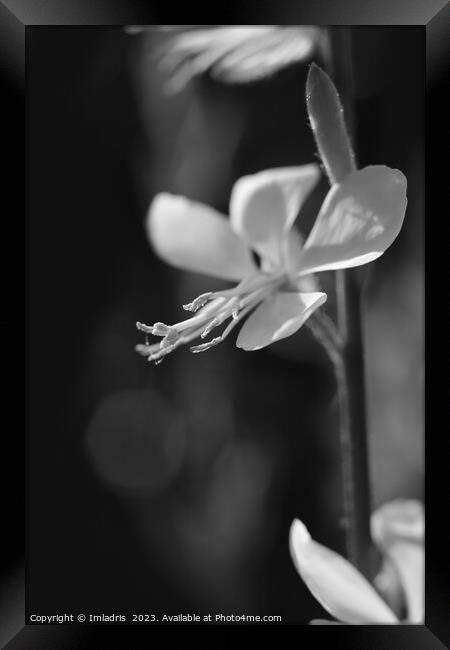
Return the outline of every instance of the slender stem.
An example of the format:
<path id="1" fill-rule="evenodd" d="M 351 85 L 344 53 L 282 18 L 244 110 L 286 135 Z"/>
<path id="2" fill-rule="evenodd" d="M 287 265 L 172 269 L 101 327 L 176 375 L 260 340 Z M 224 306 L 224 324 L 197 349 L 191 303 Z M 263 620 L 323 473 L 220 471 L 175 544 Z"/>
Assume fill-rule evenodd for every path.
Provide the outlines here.
<path id="1" fill-rule="evenodd" d="M 309 328 L 313 335 L 322 346 L 333 364 L 334 368 L 342 363 L 340 336 L 333 322 L 325 323 L 322 317 L 326 315 L 318 309 L 306 322 L 306 326 Z"/>
<path id="2" fill-rule="evenodd" d="M 376 556 L 370 533 L 371 506 L 366 413 L 366 401 L 362 330 L 361 323 L 361 289 L 355 270 L 336 271 L 337 324 L 341 342 L 340 354 L 332 357 L 336 377 L 339 409 L 341 458 L 347 553 L 351 562 L 370 580 L 374 577 Z M 351 59 L 349 33 L 348 29 L 336 27 L 328 30 L 329 46 L 325 52 L 325 64 L 339 90 L 345 113 L 346 123 L 352 133 L 353 118 L 351 100 Z M 342 157 L 339 165 L 331 165 L 332 169 L 327 169 L 332 183 L 339 182 L 345 174 L 355 170 L 354 159 L 351 155 Z"/>
<path id="3" fill-rule="evenodd" d="M 361 299 L 359 287 L 355 281 L 354 275 L 350 272 L 345 272 L 336 282 L 338 309 L 346 314 L 345 326 L 347 334 L 342 350 L 341 363 L 334 363 L 337 383 L 340 419 L 340 432 L 344 501 L 347 537 L 347 550 L 350 559 L 369 580 L 375 576 L 375 555 L 370 532 L 370 519 L 371 509 L 366 410 L 365 381 L 361 324 Z"/>
<path id="4" fill-rule="evenodd" d="M 366 436 L 358 434 L 365 431 L 365 405 L 363 365 L 360 361 L 362 348 L 360 333 L 351 330 L 346 341 L 342 337 L 342 333 L 319 309 L 307 322 L 312 332 L 325 349 L 334 367 L 338 393 L 343 489 L 347 551 L 349 559 L 370 579 L 374 577 L 374 554 L 371 542 L 369 526 L 370 506 L 368 458 Z M 340 285 L 338 299 L 348 305 L 348 294 L 345 285 Z M 359 319 L 351 319 L 349 325 L 359 322 Z M 356 304 L 351 308 L 359 311 Z"/>

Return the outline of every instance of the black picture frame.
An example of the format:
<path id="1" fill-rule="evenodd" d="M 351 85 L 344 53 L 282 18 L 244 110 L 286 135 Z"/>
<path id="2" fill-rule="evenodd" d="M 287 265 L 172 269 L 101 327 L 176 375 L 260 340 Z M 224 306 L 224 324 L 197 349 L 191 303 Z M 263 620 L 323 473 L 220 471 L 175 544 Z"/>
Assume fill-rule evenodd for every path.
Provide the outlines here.
<path id="1" fill-rule="evenodd" d="M 99 0 L 80 2 L 73 0 L 4 0 L 0 5 L 0 70 L 3 75 L 7 114 L 13 135 L 13 143 L 7 153 L 7 191 L 24 193 L 23 169 L 26 165 L 23 148 L 26 89 L 26 31 L 36 26 L 107 25 L 149 24 L 158 17 L 167 19 L 155 6 L 150 11 L 144 8 L 144 2 L 112 2 L 109 7 Z M 426 624 L 422 626 L 334 626 L 327 632 L 311 632 L 316 628 L 307 626 L 295 628 L 299 643 L 307 639 L 329 641 L 334 647 L 391 649 L 396 648 L 437 648 L 450 647 L 450 626 L 448 614 L 450 607 L 448 584 L 444 579 L 447 550 L 443 541 L 443 529 L 446 525 L 444 481 L 440 472 L 441 442 L 436 436 L 428 438 L 426 464 L 428 469 L 426 481 L 427 531 Z M 427 106 L 427 122 L 434 123 L 442 107 L 441 100 L 445 77 L 448 71 L 450 8 L 446 0 L 406 0 L 394 3 L 389 0 L 338 3 L 316 0 L 290 9 L 294 24 L 346 25 L 420 25 L 426 34 Z M 11 649 L 89 647 L 94 634 L 101 638 L 128 639 L 131 627 L 90 628 L 74 624 L 55 626 L 24 625 L 21 629 L 11 630 L 11 639 L 5 647 Z M 431 205 L 431 191 L 439 182 L 428 166 L 442 147 L 442 131 L 427 128 L 427 208 Z M 24 504 L 23 491 L 18 486 L 19 499 L 9 506 L 10 528 L 14 531 L 6 548 L 13 553 L 21 546 L 22 528 L 17 512 Z M 240 21 L 257 22 L 261 3 L 249 1 L 239 14 L 222 16 L 225 20 L 231 17 Z M 18 468 L 23 465 L 24 442 L 11 440 L 10 453 Z M 153 629 L 145 628 L 133 629 L 143 640 L 151 637 Z M 276 16 L 266 2 L 265 19 L 276 21 Z M 20 484 L 23 474 L 19 468 L 16 475 Z"/>

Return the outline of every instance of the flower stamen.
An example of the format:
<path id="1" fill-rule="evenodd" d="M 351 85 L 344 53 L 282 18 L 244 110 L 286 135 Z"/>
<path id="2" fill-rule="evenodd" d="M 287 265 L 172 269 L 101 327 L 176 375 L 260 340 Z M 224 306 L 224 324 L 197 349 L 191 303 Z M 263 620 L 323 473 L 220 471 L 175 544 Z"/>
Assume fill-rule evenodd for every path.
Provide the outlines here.
<path id="1" fill-rule="evenodd" d="M 183 309 L 187 311 L 196 312 L 200 308 L 204 306 L 211 298 L 213 296 L 213 292 L 207 292 L 200 295 L 191 302 L 183 305 Z"/>
<path id="2" fill-rule="evenodd" d="M 256 305 L 252 303 L 240 312 L 240 314 L 229 323 L 223 332 L 221 336 L 215 338 L 203 344 L 200 344 L 196 346 L 192 346 L 190 349 L 191 352 L 196 353 L 206 351 L 219 343 L 223 342 L 228 335 L 242 318 L 250 312 Z"/>
<path id="3" fill-rule="evenodd" d="M 138 321 L 137 323 L 136 321 L 136 328 L 140 331 L 141 331 L 147 334 L 153 334 L 153 326 L 149 326 L 142 323 Z"/>
<path id="4" fill-rule="evenodd" d="M 161 362 L 165 356 L 180 345 L 188 343 L 197 338 L 204 339 L 217 327 L 224 323 L 227 319 L 231 319 L 221 335 L 201 344 L 192 346 L 190 350 L 194 353 L 206 351 L 224 340 L 241 319 L 278 288 L 283 281 L 283 276 L 269 276 L 260 273 L 245 279 L 234 288 L 218 292 L 207 292 L 200 295 L 191 302 L 182 306 L 186 311 L 197 312 L 195 316 L 170 326 L 163 323 L 158 322 L 151 326 L 138 322 L 136 327 L 145 333 L 163 337 L 160 343 L 139 345 L 135 348 L 138 353 L 157 363 Z"/>

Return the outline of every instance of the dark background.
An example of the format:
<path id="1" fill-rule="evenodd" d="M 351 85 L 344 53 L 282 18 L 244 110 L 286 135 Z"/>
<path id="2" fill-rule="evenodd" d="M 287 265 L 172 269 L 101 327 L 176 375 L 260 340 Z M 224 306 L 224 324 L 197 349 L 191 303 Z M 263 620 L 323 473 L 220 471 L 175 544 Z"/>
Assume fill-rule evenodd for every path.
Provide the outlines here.
<path id="1" fill-rule="evenodd" d="M 303 623 L 323 613 L 295 572 L 287 547 L 289 525 L 296 515 L 305 521 L 316 539 L 343 553 L 336 414 L 333 381 L 326 359 L 306 329 L 284 342 L 258 353 L 243 353 L 231 339 L 203 356 L 181 350 L 155 369 L 134 353 L 133 345 L 140 340 L 134 322 L 179 319 L 181 303 L 212 287 L 208 279 L 172 270 L 154 256 L 144 235 L 143 221 L 150 198 L 161 189 L 188 195 L 225 211 L 232 183 L 242 174 L 274 166 L 314 161 L 314 145 L 305 119 L 304 92 L 307 64 L 298 64 L 265 81 L 245 86 L 226 86 L 205 77 L 177 96 L 167 97 L 149 53 L 151 38 L 127 36 L 121 29 L 35 28 L 28 31 L 29 226 L 29 342 L 28 613 L 69 612 L 216 613 L 281 614 L 284 622 Z M 423 241 L 423 31 L 419 28 L 352 28 L 355 100 L 355 141 L 360 166 L 376 162 L 400 168 L 407 177 L 409 202 L 405 225 L 397 241 L 371 269 L 365 321 L 374 505 L 398 496 L 422 497 Z M 310 223 L 327 188 L 325 181 L 305 207 L 305 223 Z"/>

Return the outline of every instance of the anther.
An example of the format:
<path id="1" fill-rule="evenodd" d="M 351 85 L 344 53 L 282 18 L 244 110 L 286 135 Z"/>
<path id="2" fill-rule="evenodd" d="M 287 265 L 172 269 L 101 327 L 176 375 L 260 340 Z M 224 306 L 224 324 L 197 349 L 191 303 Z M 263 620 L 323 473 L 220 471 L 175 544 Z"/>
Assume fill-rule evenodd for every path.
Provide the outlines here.
<path id="1" fill-rule="evenodd" d="M 163 359 L 170 352 L 177 347 L 176 344 L 171 344 L 164 348 L 160 348 L 156 350 L 148 356 L 148 361 L 153 361 L 156 363 Z"/>
<path id="2" fill-rule="evenodd" d="M 196 353 L 203 352 L 208 350 L 212 347 L 218 344 L 222 341 L 222 337 L 217 337 L 203 344 L 198 345 L 190 347 L 190 350 L 192 353 Z"/>
<path id="3" fill-rule="evenodd" d="M 161 322 L 156 322 L 153 326 L 150 333 L 151 333 L 156 336 L 162 336 L 164 337 L 168 335 L 173 329 L 173 328 Z"/>
<path id="4" fill-rule="evenodd" d="M 143 356 L 147 356 L 151 355 L 151 347 L 147 345 L 139 344 L 138 343 L 135 347 L 135 351 L 142 355 Z"/>
<path id="5" fill-rule="evenodd" d="M 195 312 L 202 307 L 209 301 L 213 294 L 212 292 L 206 292 L 208 293 L 201 294 L 190 303 L 183 305 L 183 309 L 187 311 Z"/>
<path id="6" fill-rule="evenodd" d="M 160 348 L 165 349 L 173 346 L 177 342 L 180 337 L 179 333 L 176 329 L 172 327 L 168 327 L 166 333 L 166 334 L 160 343 Z"/>
<path id="7" fill-rule="evenodd" d="M 146 333 L 153 334 L 153 326 L 149 326 L 144 324 L 140 322 L 136 322 L 136 325 L 137 329 Z"/>

